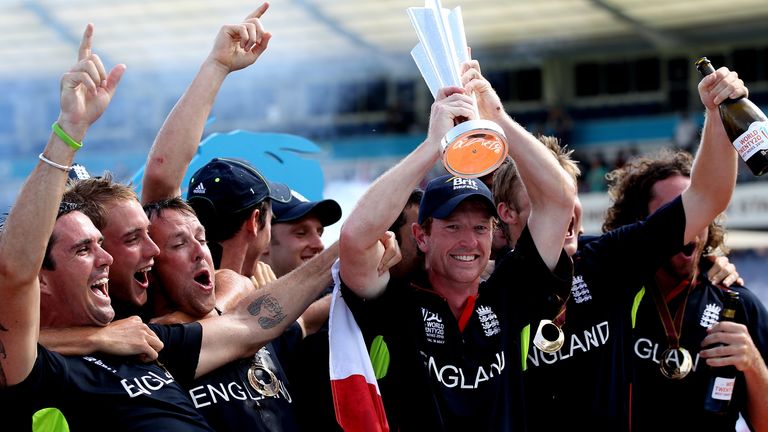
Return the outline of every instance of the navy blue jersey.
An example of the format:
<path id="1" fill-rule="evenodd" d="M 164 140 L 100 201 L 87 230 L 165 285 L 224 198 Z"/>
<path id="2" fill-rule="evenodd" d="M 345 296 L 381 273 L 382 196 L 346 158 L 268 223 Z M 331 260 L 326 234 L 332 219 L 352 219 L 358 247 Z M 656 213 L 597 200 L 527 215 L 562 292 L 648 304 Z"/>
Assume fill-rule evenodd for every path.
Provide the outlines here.
<path id="1" fill-rule="evenodd" d="M 683 246 L 685 215 L 681 199 L 677 198 L 641 222 L 625 226 L 580 244 L 574 259 L 574 277 L 562 327 L 566 338 L 563 346 L 557 353 L 545 353 L 530 343 L 527 358 L 527 369 L 525 373 L 527 401 L 531 419 L 529 429 L 535 431 L 567 430 L 620 431 L 629 429 L 629 403 L 632 335 L 631 310 L 633 299 L 647 278 L 655 273 L 661 263 L 679 251 Z M 535 331 L 538 321 L 531 321 L 531 331 Z M 538 318 L 554 319 L 555 314 Z"/>
<path id="2" fill-rule="evenodd" d="M 342 285 L 342 292 L 369 346 L 374 338 L 381 336 L 389 351 L 389 364 L 385 375 L 378 381 L 391 430 L 446 431 L 467 431 L 525 430 L 525 408 L 523 403 L 521 332 L 531 315 L 542 309 L 553 310 L 558 295 L 564 297 L 571 285 L 572 268 L 568 257 L 563 252 L 554 272 L 550 271 L 539 256 L 529 232 L 525 229 L 516 250 L 502 258 L 488 281 L 481 283 L 467 322 L 462 331 L 447 302 L 424 284 L 389 286 L 378 299 L 363 301 Z"/>
<path id="3" fill-rule="evenodd" d="M 747 400 L 743 374 L 738 374 L 728 412 L 724 415 L 712 415 L 703 410 L 709 374 L 705 360 L 699 357 L 700 345 L 706 334 L 706 329 L 719 320 L 725 294 L 724 290 L 711 284 L 702 276 L 691 291 L 686 306 L 679 345 L 689 351 L 693 359 L 693 370 L 682 380 L 671 380 L 664 377 L 659 370 L 659 360 L 663 351 L 668 347 L 667 338 L 650 292 L 644 292 L 636 314 L 635 341 L 633 348 L 636 378 L 633 387 L 633 431 L 678 431 L 682 430 L 715 431 L 733 431 L 740 411 L 745 412 Z M 748 329 L 754 343 L 764 359 L 768 358 L 768 312 L 752 292 L 741 286 L 730 287 L 739 293 L 741 305 L 737 311 L 734 321 L 744 324 Z M 670 310 L 673 315 L 684 298 L 682 293 L 670 302 Z M 660 416 L 660 410 L 664 410 L 664 415 Z"/>
<path id="4" fill-rule="evenodd" d="M 142 363 L 128 357 L 114 357 L 95 354 L 88 356 L 63 356 L 39 346 L 37 358 L 30 374 L 23 382 L 6 390 L 3 397 L 13 401 L 14 411 L 29 419 L 35 411 L 49 406 L 61 409 L 72 431 L 213 431 L 195 409 L 182 386 L 193 380 L 200 352 L 202 331 L 199 324 L 184 325 L 163 326 L 149 325 L 165 345 L 158 362 Z"/>
<path id="5" fill-rule="evenodd" d="M 276 395 L 262 395 L 249 384 L 247 373 L 254 361 L 254 356 L 234 361 L 199 378 L 189 388 L 189 395 L 195 406 L 203 415 L 211 426 L 218 431 L 234 431 L 238 430 L 257 431 L 296 431 L 297 427 L 287 378 L 278 359 L 278 351 L 270 342 L 255 355 L 260 363 L 272 371 L 279 382 L 279 389 Z"/>
<path id="6" fill-rule="evenodd" d="M 329 432 L 342 430 L 338 424 L 335 415 L 335 411 L 330 382 L 329 363 L 329 348 L 328 319 L 314 334 L 308 335 L 296 345 L 296 349 L 281 351 L 280 358 L 291 384 L 291 390 L 294 401 L 294 406 L 300 430 L 307 431 L 320 431 Z M 333 286 L 329 286 L 318 298 L 332 294 Z"/>

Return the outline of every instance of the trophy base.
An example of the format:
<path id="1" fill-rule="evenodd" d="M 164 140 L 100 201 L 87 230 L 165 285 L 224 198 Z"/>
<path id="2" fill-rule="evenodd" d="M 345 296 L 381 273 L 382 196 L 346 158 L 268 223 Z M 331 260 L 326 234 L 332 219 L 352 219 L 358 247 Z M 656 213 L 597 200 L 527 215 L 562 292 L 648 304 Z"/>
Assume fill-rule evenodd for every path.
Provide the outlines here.
<path id="1" fill-rule="evenodd" d="M 447 171 L 456 176 L 467 178 L 477 178 L 493 172 L 504 160 L 507 154 L 507 143 L 503 131 L 499 125 L 487 120 L 468 120 L 452 128 L 442 139 L 443 163 Z"/>

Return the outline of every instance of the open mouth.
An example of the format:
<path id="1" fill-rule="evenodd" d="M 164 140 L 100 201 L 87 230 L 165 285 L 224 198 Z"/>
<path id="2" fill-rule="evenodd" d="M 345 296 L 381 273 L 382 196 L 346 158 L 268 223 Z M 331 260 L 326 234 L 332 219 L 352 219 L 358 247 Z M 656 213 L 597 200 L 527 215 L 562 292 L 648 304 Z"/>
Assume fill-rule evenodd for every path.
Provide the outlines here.
<path id="1" fill-rule="evenodd" d="M 148 266 L 144 268 L 133 274 L 134 279 L 142 286 L 148 286 L 148 273 L 152 268 L 152 266 Z"/>
<path id="2" fill-rule="evenodd" d="M 567 237 L 572 237 L 574 236 L 574 232 L 575 218 L 572 217 L 566 234 Z"/>
<path id="3" fill-rule="evenodd" d="M 194 277 L 193 276 L 194 281 L 203 286 L 207 288 L 211 286 L 212 284 L 211 275 L 209 271 L 207 270 L 203 270 L 197 273 L 196 273 Z"/>
<path id="4" fill-rule="evenodd" d="M 681 252 L 682 253 L 687 257 L 691 257 L 691 256 L 694 252 L 696 248 L 696 243 L 692 242 L 685 245 Z"/>
<path id="5" fill-rule="evenodd" d="M 105 277 L 97 280 L 92 284 L 90 286 L 91 291 L 97 296 L 102 297 L 109 298 L 108 291 L 108 278 Z"/>

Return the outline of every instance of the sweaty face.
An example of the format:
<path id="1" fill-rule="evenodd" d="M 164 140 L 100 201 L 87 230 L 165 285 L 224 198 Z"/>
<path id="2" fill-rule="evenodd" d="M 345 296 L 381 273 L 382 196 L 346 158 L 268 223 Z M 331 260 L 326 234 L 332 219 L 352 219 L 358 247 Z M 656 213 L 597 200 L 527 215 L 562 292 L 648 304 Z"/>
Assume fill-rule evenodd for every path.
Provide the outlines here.
<path id="1" fill-rule="evenodd" d="M 207 245 L 204 229 L 196 216 L 176 210 L 164 209 L 159 217 L 154 217 L 150 229 L 150 235 L 160 248 L 160 252 L 155 259 L 153 275 L 157 279 L 167 298 L 181 311 L 195 317 L 203 317 L 215 307 L 214 282 L 214 269 L 210 251 Z"/>
<path id="2" fill-rule="evenodd" d="M 486 206 L 479 202 L 468 200 L 458 206 L 450 216 L 444 219 L 433 219 L 429 235 L 419 227 L 414 230 L 419 247 L 425 254 L 425 266 L 433 285 L 442 284 L 449 288 L 463 289 L 465 285 L 472 285 L 478 283 L 479 279 L 489 260 L 492 240 L 492 218 Z"/>
<path id="3" fill-rule="evenodd" d="M 283 276 L 324 250 L 324 246 L 321 239 L 324 229 L 318 218 L 313 215 L 309 215 L 296 221 L 276 223 L 271 225 L 271 239 L 270 246 L 266 253 L 262 255 L 262 260 L 271 266 L 277 277 Z"/>
<path id="4" fill-rule="evenodd" d="M 53 234 L 56 239 L 51 250 L 51 258 L 54 264 L 54 270 L 41 270 L 40 275 L 42 293 L 41 298 L 41 321 L 43 326 L 55 327 L 88 325 L 105 326 L 113 319 L 114 313 L 108 292 L 109 268 L 113 258 L 101 247 L 102 236 L 87 216 L 79 212 L 73 212 L 60 217 L 55 224 Z"/>
<path id="5" fill-rule="evenodd" d="M 154 258 L 160 250 L 148 235 L 149 221 L 138 201 L 134 200 L 119 200 L 107 206 L 107 225 L 102 231 L 104 238 L 104 248 L 115 258 L 111 270 L 110 277 L 112 297 L 136 306 L 142 306 L 146 302 L 148 283 L 147 273 L 152 267 Z"/>
<path id="6" fill-rule="evenodd" d="M 651 190 L 652 197 L 648 205 L 649 215 L 682 193 L 690 184 L 690 178 L 680 175 L 676 175 L 666 179 L 656 182 Z M 708 238 L 708 230 L 706 227 L 684 250 L 671 258 L 663 267 L 669 274 L 682 278 L 687 278 L 691 276 L 695 257 L 695 251 L 699 245 L 705 244 Z"/>

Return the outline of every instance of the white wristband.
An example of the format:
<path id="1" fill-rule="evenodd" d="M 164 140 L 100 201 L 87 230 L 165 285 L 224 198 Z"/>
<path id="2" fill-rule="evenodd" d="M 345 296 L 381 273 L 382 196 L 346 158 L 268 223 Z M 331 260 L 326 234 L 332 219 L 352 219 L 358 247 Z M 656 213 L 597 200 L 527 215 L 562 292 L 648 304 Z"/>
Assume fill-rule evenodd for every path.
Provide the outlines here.
<path id="1" fill-rule="evenodd" d="M 59 164 L 48 159 L 42 154 L 44 153 L 40 153 L 38 157 L 41 161 L 53 167 L 61 170 L 65 172 L 69 172 L 71 170 L 71 166 L 67 166 L 65 165 Z"/>

